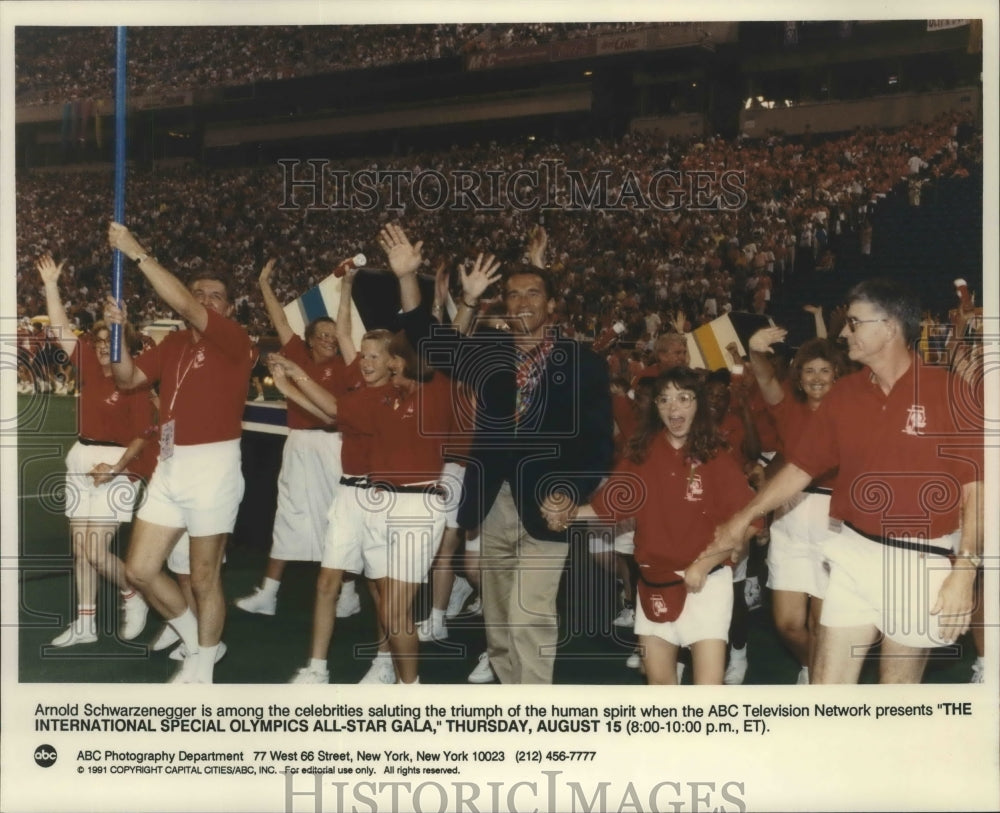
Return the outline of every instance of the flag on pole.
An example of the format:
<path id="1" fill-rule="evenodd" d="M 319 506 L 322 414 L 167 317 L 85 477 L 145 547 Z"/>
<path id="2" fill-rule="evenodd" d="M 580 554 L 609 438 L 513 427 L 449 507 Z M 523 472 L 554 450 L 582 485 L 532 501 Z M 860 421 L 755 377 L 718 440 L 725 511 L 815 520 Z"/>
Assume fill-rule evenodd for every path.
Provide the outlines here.
<path id="1" fill-rule="evenodd" d="M 690 367 L 707 369 L 712 371 L 725 368 L 732 370 L 736 363 L 727 350 L 729 344 L 734 343 L 739 357 L 748 356 L 747 346 L 751 335 L 759 329 L 774 325 L 770 317 L 759 314 L 739 312 L 733 312 L 721 316 L 687 334 Z"/>

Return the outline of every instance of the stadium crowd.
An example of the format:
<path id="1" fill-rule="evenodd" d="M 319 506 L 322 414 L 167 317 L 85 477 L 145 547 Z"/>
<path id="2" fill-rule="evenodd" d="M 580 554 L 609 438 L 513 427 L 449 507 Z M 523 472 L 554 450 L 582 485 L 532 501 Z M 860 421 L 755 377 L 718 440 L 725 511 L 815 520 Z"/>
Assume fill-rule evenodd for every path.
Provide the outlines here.
<path id="1" fill-rule="evenodd" d="M 451 57 L 494 49 L 536 45 L 566 39 L 635 30 L 650 25 L 641 23 L 474 23 L 405 25 L 129 27 L 129 93 L 175 93 L 207 87 L 228 86 Z M 19 105 L 53 104 L 77 100 L 111 98 L 114 85 L 115 29 L 45 28 L 18 28 L 16 43 L 16 100 Z"/>

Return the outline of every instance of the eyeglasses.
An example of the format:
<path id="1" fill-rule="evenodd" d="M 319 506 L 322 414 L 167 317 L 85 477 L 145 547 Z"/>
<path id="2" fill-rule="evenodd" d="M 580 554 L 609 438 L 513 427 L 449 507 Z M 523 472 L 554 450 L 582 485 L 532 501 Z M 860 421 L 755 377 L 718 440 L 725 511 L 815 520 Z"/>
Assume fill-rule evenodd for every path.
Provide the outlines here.
<path id="1" fill-rule="evenodd" d="M 654 400 L 658 406 L 666 406 L 675 403 L 686 407 L 691 405 L 696 401 L 696 397 L 693 393 L 687 392 L 681 392 L 676 395 L 665 395 L 657 396 Z"/>
<path id="2" fill-rule="evenodd" d="M 856 332 L 856 327 L 861 324 L 889 321 L 887 318 L 863 319 L 859 319 L 855 317 L 849 316 L 846 319 L 846 325 L 852 333 Z"/>

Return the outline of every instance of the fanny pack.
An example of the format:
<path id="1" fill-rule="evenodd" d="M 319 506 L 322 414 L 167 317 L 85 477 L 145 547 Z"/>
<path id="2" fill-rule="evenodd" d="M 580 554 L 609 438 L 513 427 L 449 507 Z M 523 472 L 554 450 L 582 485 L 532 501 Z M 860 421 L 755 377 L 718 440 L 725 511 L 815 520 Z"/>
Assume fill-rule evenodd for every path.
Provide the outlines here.
<path id="1" fill-rule="evenodd" d="M 676 621 L 682 613 L 688 592 L 683 577 L 679 577 L 674 569 L 668 566 L 648 564 L 640 564 L 638 569 L 639 579 L 637 586 L 638 597 L 644 614 L 648 620 L 659 623 Z M 724 566 L 720 564 L 712 568 L 710 575 Z"/>

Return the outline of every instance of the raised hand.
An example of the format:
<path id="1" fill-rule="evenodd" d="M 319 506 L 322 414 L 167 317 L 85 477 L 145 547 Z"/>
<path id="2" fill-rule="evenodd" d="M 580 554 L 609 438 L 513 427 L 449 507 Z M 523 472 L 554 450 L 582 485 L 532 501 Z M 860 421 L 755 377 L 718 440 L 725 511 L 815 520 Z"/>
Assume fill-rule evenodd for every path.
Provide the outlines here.
<path id="1" fill-rule="evenodd" d="M 822 307 L 809 304 L 805 304 L 803 307 L 803 311 L 810 313 L 814 316 L 822 314 Z"/>
<path id="2" fill-rule="evenodd" d="M 779 327 L 768 327 L 756 331 L 750 338 L 748 344 L 750 350 L 754 352 L 765 354 L 773 354 L 774 351 L 772 345 L 784 341 L 788 332 L 786 329 Z"/>
<path id="3" fill-rule="evenodd" d="M 267 356 L 267 365 L 270 372 L 274 375 L 281 373 L 291 379 L 306 375 L 302 368 L 295 362 L 279 353 L 273 352 Z"/>
<path id="4" fill-rule="evenodd" d="M 545 268 L 545 253 L 547 245 L 547 234 L 543 226 L 537 225 L 531 230 L 528 248 L 528 255 L 530 263 L 537 268 Z"/>
<path id="5" fill-rule="evenodd" d="M 112 248 L 117 249 L 130 258 L 134 259 L 146 253 L 142 246 L 125 226 L 116 222 L 112 222 L 109 227 L 108 236 L 109 244 Z"/>
<path id="6" fill-rule="evenodd" d="M 269 259 L 260 272 L 259 277 L 259 283 L 262 285 L 266 285 L 270 284 L 270 279 L 272 275 L 275 264 L 275 259 Z"/>
<path id="7" fill-rule="evenodd" d="M 397 277 L 402 277 L 416 273 L 422 261 L 421 249 L 424 241 L 419 241 L 415 244 L 411 244 L 403 229 L 397 225 L 390 223 L 383 228 L 379 234 L 378 241 L 386 255 L 391 269 Z"/>
<path id="8" fill-rule="evenodd" d="M 109 324 L 115 324 L 124 325 L 127 321 L 127 316 L 126 307 L 123 301 L 121 302 L 117 301 L 109 294 L 106 298 L 103 313 L 104 321 Z"/>
<path id="9" fill-rule="evenodd" d="M 499 280 L 501 276 L 498 271 L 500 264 L 492 255 L 479 254 L 468 273 L 460 266 L 461 281 L 464 295 L 468 299 L 479 299 L 487 288 Z"/>
<path id="10" fill-rule="evenodd" d="M 41 278 L 44 285 L 54 284 L 57 283 L 66 259 L 57 265 L 50 254 L 46 253 L 36 261 L 36 268 Z"/>

